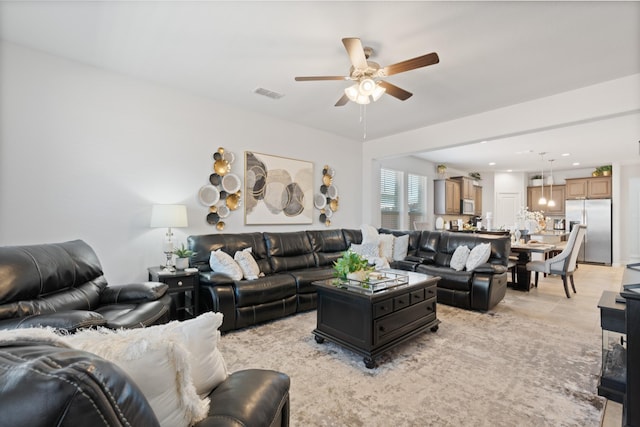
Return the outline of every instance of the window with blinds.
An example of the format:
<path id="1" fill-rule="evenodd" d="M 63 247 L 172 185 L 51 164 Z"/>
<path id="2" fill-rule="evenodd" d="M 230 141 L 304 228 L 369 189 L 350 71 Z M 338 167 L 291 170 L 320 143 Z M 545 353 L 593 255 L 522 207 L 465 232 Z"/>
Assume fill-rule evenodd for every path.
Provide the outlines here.
<path id="1" fill-rule="evenodd" d="M 380 189 L 381 193 L 380 198 L 381 220 L 381 225 L 383 228 L 398 229 L 400 224 L 400 181 L 401 173 L 397 171 L 386 169 L 381 169 L 381 175 Z"/>
<path id="2" fill-rule="evenodd" d="M 383 168 L 380 174 L 380 199 L 381 225 L 383 228 L 398 229 L 409 229 L 415 221 L 426 221 L 426 186 L 427 180 L 425 176 L 410 174 L 406 174 L 402 172 Z"/>
<path id="3" fill-rule="evenodd" d="M 408 174 L 407 179 L 407 193 L 409 224 L 410 227 L 417 222 L 422 222 L 426 221 L 426 190 L 427 180 L 425 176 L 416 175 L 412 174 Z"/>

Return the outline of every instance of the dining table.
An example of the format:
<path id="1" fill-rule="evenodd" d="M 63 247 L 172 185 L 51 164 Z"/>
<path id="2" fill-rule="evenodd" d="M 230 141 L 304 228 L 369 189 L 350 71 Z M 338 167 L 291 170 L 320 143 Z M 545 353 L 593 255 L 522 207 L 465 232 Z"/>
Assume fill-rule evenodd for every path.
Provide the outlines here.
<path id="1" fill-rule="evenodd" d="M 525 243 L 524 242 L 512 243 L 511 248 L 511 252 L 517 256 L 516 264 L 514 268 L 516 269 L 515 282 L 510 284 L 514 289 L 528 291 L 531 289 L 531 272 L 527 270 L 526 266 L 532 259 L 532 254 L 537 253 L 542 254 L 543 259 L 547 259 L 550 253 L 556 249 L 556 245 L 529 241 Z"/>

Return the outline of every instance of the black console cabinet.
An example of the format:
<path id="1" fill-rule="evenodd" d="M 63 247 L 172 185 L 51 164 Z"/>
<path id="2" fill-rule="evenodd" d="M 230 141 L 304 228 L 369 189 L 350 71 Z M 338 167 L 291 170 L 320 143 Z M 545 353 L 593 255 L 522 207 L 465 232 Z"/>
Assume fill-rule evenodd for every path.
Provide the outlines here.
<path id="1" fill-rule="evenodd" d="M 634 284 L 627 285 L 621 294 L 626 300 L 626 314 L 627 354 L 627 375 L 626 392 L 624 400 L 623 417 L 623 426 L 640 427 L 640 273 L 638 279 Z"/>

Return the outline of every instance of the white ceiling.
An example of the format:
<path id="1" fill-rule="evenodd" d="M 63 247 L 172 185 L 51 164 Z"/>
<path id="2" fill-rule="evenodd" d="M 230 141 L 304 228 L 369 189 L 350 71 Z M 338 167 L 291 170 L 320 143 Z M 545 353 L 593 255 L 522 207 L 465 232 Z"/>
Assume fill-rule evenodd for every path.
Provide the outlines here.
<path id="1" fill-rule="evenodd" d="M 106 69 L 131 75 L 205 96 L 216 101 L 340 135 L 361 144 L 363 135 L 359 106 L 350 103 L 343 107 L 333 107 L 349 82 L 335 81 L 294 82 L 294 76 L 325 75 L 348 75 L 349 61 L 340 39 L 344 37 L 359 37 L 376 52 L 371 59 L 384 66 L 435 51 L 441 56 L 439 64 L 388 77 L 388 81 L 415 94 L 404 103 L 387 95 L 366 108 L 367 140 L 374 139 L 627 76 L 640 73 L 640 2 L 358 2 L 268 2 L 220 1 L 111 2 L 0 2 L 0 37 L 5 40 Z M 541 148 L 540 134 L 515 136 L 481 145 L 476 150 L 453 149 L 425 154 L 426 158 L 465 170 L 486 170 L 489 160 L 516 170 L 524 168 L 539 151 L 549 151 L 561 168 L 559 153 L 583 151 L 581 162 L 585 166 L 616 162 L 639 162 L 640 112 L 615 118 L 620 140 L 628 139 L 628 144 L 609 145 L 601 123 L 589 123 L 592 133 L 567 127 L 543 132 L 549 149 Z M 253 93 L 259 86 L 285 95 L 277 101 Z"/>

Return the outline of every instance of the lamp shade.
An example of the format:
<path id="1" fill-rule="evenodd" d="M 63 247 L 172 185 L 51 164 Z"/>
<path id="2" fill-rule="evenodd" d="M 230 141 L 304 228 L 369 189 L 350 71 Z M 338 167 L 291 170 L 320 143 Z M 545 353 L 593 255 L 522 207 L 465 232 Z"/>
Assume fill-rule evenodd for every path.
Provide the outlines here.
<path id="1" fill-rule="evenodd" d="M 153 205 L 152 208 L 150 227 L 155 228 L 180 227 L 187 227 L 188 225 L 186 205 L 166 205 Z"/>

